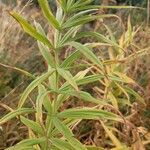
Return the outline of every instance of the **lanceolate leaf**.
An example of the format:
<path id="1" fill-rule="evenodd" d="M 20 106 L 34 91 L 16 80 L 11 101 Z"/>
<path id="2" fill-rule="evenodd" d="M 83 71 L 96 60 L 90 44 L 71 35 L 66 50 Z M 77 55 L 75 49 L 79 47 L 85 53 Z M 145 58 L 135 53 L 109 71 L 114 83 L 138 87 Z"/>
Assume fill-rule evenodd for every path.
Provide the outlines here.
<path id="1" fill-rule="evenodd" d="M 109 39 L 105 36 L 99 33 L 95 32 L 89 32 L 91 31 L 87 32 L 82 32 L 80 33 L 74 38 L 75 40 L 78 39 L 85 37 L 93 37 L 100 41 L 107 43 L 113 46 L 121 48 L 120 47 L 116 42 L 115 42 Z"/>
<path id="2" fill-rule="evenodd" d="M 85 6 L 89 6 L 87 5 L 94 1 L 95 0 L 80 0 L 78 1 L 71 7 L 70 11 L 73 12 L 78 8 L 81 8 Z"/>
<path id="3" fill-rule="evenodd" d="M 59 75 L 63 77 L 66 81 L 69 81 L 67 82 L 71 85 L 78 91 L 78 87 L 74 79 L 73 78 L 73 77 L 70 72 L 61 68 L 57 68 L 57 71 Z"/>
<path id="4" fill-rule="evenodd" d="M 83 150 L 87 150 L 79 141 L 74 138 L 72 133 L 68 127 L 61 122 L 58 118 L 54 117 L 53 119 L 53 123 L 58 130 L 64 135 L 67 140 L 71 145 L 72 146 L 76 149 L 74 150 L 80 150 L 78 149 Z"/>
<path id="5" fill-rule="evenodd" d="M 16 19 L 20 24 L 26 33 L 27 33 L 39 41 L 46 45 L 50 48 L 53 48 L 53 46 L 47 38 L 38 32 L 37 33 L 36 29 L 32 26 L 23 18 L 18 14 L 14 12 L 10 12 L 10 15 Z"/>
<path id="6" fill-rule="evenodd" d="M 9 113 L 0 119 L 0 125 L 3 124 L 13 118 L 18 116 L 19 115 L 26 114 L 27 113 L 31 113 L 35 111 L 35 110 L 28 108 L 21 108 L 16 110 L 15 110 Z"/>
<path id="7" fill-rule="evenodd" d="M 67 138 L 73 137 L 73 134 L 70 129 L 67 128 L 58 118 L 54 117 L 53 116 L 52 121 L 55 126 L 59 131 L 60 133 L 64 133 L 62 134 Z"/>
<path id="8" fill-rule="evenodd" d="M 17 146 L 13 146 L 11 147 L 4 150 L 36 150 L 36 149 L 32 147 L 34 146 L 25 146 L 15 145 Z"/>
<path id="9" fill-rule="evenodd" d="M 94 75 L 90 75 L 85 77 L 81 79 L 77 79 L 76 82 L 78 86 L 81 85 L 85 85 L 86 84 L 95 82 L 100 80 L 104 78 L 104 77 L 105 76 L 96 74 Z M 65 83 L 60 87 L 59 91 L 61 92 L 66 91 L 71 88 L 69 84 Z"/>
<path id="10" fill-rule="evenodd" d="M 42 117 L 43 115 L 42 106 L 44 102 L 44 100 L 48 93 L 51 93 L 49 91 L 44 93 L 39 94 L 36 101 L 36 105 L 37 117 L 41 122 L 43 122 Z M 52 106 L 49 104 L 51 103 L 47 103 L 50 108 L 49 108 L 50 113 L 52 112 L 50 110 L 52 110 Z M 48 109 L 47 105 L 46 108 Z"/>
<path id="11" fill-rule="evenodd" d="M 35 150 L 35 148 L 33 146 L 37 144 L 40 144 L 46 141 L 46 138 L 44 137 L 40 137 L 42 138 L 39 138 L 35 139 L 37 138 L 33 139 L 26 139 L 20 142 L 16 145 L 5 150 Z"/>
<path id="12" fill-rule="evenodd" d="M 75 11 L 78 11 L 90 9 L 136 9 L 134 8 L 138 9 L 136 8 L 140 9 L 144 9 L 143 8 L 131 6 L 122 6 L 124 5 L 120 6 L 113 6 L 99 5 L 87 5 L 85 6 L 84 4 L 84 6 L 76 8 Z"/>
<path id="13" fill-rule="evenodd" d="M 81 28 L 81 26 L 78 26 L 74 27 L 69 30 L 68 31 L 62 38 L 60 42 L 60 47 L 64 45 L 66 42 L 70 40 L 70 38 L 72 38 L 76 35 L 77 31 Z"/>
<path id="14" fill-rule="evenodd" d="M 52 69 L 52 70 L 48 72 L 43 75 L 42 75 L 36 79 L 32 82 L 30 84 L 25 90 L 23 93 L 19 102 L 18 107 L 21 108 L 25 102 L 28 96 L 32 91 L 32 90 L 40 84 L 51 75 L 54 71 L 54 69 Z"/>
<path id="15" fill-rule="evenodd" d="M 105 105 L 108 103 L 104 102 L 104 100 L 102 100 L 98 99 L 100 100 L 93 98 L 95 97 L 92 97 L 89 93 L 82 91 L 77 91 L 69 90 L 71 91 L 68 90 L 61 93 L 64 94 L 65 94 L 69 96 L 70 94 L 70 96 L 74 96 L 86 102 L 89 102 L 97 104 L 105 104 Z"/>
<path id="16" fill-rule="evenodd" d="M 54 67 L 55 66 L 54 63 L 54 59 L 48 46 L 43 44 L 42 42 L 36 41 L 38 42 L 38 46 L 41 53 L 44 58 L 48 64 L 49 65 L 51 66 L 49 67 Z M 46 37 L 46 35 L 43 28 L 42 28 L 40 24 L 35 22 L 36 30 L 45 37 Z"/>
<path id="17" fill-rule="evenodd" d="M 90 70 L 92 68 L 89 68 L 82 71 L 79 71 L 73 78 L 76 82 L 81 79 L 83 79 Z M 63 89 L 65 88 L 63 87 L 68 87 L 69 86 L 70 87 L 68 82 L 65 82 L 61 87 L 59 90 L 60 92 L 62 88 Z"/>
<path id="18" fill-rule="evenodd" d="M 47 46 L 42 43 L 43 42 L 38 42 L 38 46 L 42 55 L 48 64 L 49 65 L 52 67 L 56 66 L 54 64 L 54 59 L 50 52 L 50 51 Z"/>
<path id="19" fill-rule="evenodd" d="M 74 22 L 74 21 L 79 19 L 80 18 L 84 16 L 82 15 L 88 14 L 97 10 L 98 9 L 89 9 L 91 10 L 87 10 L 79 12 L 75 14 L 68 19 L 68 22 Z M 66 23 L 65 21 L 64 25 Z"/>
<path id="20" fill-rule="evenodd" d="M 68 43 L 67 44 L 72 46 L 76 48 L 78 50 L 88 59 L 93 63 L 96 65 L 100 66 L 101 67 L 104 65 L 102 63 L 91 50 L 85 46 L 77 42 L 70 42 Z"/>
<path id="21" fill-rule="evenodd" d="M 56 101 L 55 106 L 57 110 L 61 105 L 62 105 L 64 101 L 68 99 L 69 96 L 65 94 L 59 94 Z"/>
<path id="22" fill-rule="evenodd" d="M 79 50 L 77 50 L 70 55 L 62 62 L 61 67 L 64 68 L 71 66 L 74 62 L 75 60 L 76 62 L 76 59 L 80 57 L 81 53 Z"/>
<path id="23" fill-rule="evenodd" d="M 94 75 L 85 76 L 85 77 L 81 79 L 77 79 L 76 82 L 78 86 L 81 85 L 83 85 L 91 83 L 102 80 L 105 76 L 103 75 L 98 74 L 94 74 Z M 111 75 L 107 77 L 109 78 L 107 79 L 114 81 L 126 83 L 127 82 L 125 82 L 121 79 L 118 77 Z M 70 87 L 71 86 L 65 83 L 60 87 L 59 91 L 62 92 L 68 90 Z"/>
<path id="24" fill-rule="evenodd" d="M 38 0 L 40 6 L 42 10 L 45 17 L 51 25 L 55 28 L 59 30 L 60 29 L 60 25 L 58 21 L 57 21 L 55 17 L 52 13 L 48 4 L 48 1 L 46 0 Z"/>
<path id="25" fill-rule="evenodd" d="M 45 137 L 41 137 L 41 138 L 30 139 L 26 139 L 18 143 L 17 145 L 28 146 L 32 146 L 38 144 L 39 144 L 46 141 L 46 138 Z"/>
<path id="26" fill-rule="evenodd" d="M 86 15 L 82 17 L 80 17 L 76 19 L 69 18 L 71 19 L 67 21 L 62 25 L 62 28 L 65 28 L 63 29 L 73 27 L 75 26 L 82 25 L 89 22 L 93 21 L 93 20 L 105 18 L 115 17 L 119 18 L 115 15 L 105 14 L 107 15 Z"/>
<path id="27" fill-rule="evenodd" d="M 61 150 L 61 149 L 66 150 L 75 150 L 69 143 L 63 140 L 56 138 L 52 138 L 54 139 L 51 139 L 52 144 Z"/>
<path id="28" fill-rule="evenodd" d="M 39 85 L 38 87 L 40 96 L 43 96 L 40 98 L 43 98 L 43 105 L 46 111 L 50 114 L 52 113 L 52 105 L 50 99 L 48 95 L 49 92 L 50 94 L 50 92 L 46 90 L 46 89 L 43 85 Z"/>
<path id="29" fill-rule="evenodd" d="M 46 34 L 44 30 L 40 24 L 35 21 L 34 22 L 35 26 L 37 31 L 41 34 L 46 37 Z"/>
<path id="30" fill-rule="evenodd" d="M 81 109 L 71 108 L 73 109 L 68 109 L 64 111 L 59 113 L 57 116 L 61 118 L 66 118 L 81 119 L 99 119 L 99 118 L 103 119 L 118 120 L 119 120 L 119 117 L 117 115 L 107 111 L 95 109 L 89 108 L 85 108 Z"/>
<path id="31" fill-rule="evenodd" d="M 26 125 L 27 127 L 31 129 L 35 132 L 42 135 L 43 134 L 43 130 L 39 124 L 38 123 L 26 118 L 22 116 L 20 118 L 22 123 Z"/>

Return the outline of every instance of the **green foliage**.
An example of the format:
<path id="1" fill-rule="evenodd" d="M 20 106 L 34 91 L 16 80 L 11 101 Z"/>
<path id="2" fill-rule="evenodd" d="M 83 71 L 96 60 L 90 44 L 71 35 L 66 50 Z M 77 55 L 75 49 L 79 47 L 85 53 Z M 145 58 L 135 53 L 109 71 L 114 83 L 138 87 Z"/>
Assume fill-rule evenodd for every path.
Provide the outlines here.
<path id="1" fill-rule="evenodd" d="M 35 23 L 35 28 L 31 25 L 16 12 L 12 12 L 10 13 L 20 24 L 23 27 L 24 31 L 33 37 L 37 40 L 40 51 L 48 66 L 47 71 L 32 81 L 22 94 L 18 105 L 18 109 L 9 113 L 0 119 L 0 125 L 15 117 L 20 116 L 21 122 L 27 126 L 29 131 L 29 139 L 24 140 L 9 149 L 14 149 L 18 150 L 23 149 L 29 149 L 46 150 L 50 149 L 55 150 L 72 150 L 102 149 L 97 147 L 89 146 L 84 145 L 74 137 L 72 130 L 72 126 L 84 119 L 96 120 L 108 122 L 123 122 L 124 120 L 117 113 L 102 109 L 105 106 L 110 106 L 119 112 L 119 105 L 120 98 L 124 98 L 126 104 L 130 106 L 130 96 L 133 95 L 139 99 L 144 105 L 144 102 L 140 96 L 134 91 L 129 88 L 127 84 L 136 84 L 131 78 L 127 76 L 125 66 L 119 63 L 121 61 L 126 61 L 127 58 L 124 52 L 127 47 L 131 44 L 135 31 L 132 30 L 129 18 L 128 21 L 128 28 L 126 33 L 121 38 L 118 43 L 110 32 L 109 33 L 111 38 L 106 37 L 96 32 L 87 32 L 79 33 L 78 29 L 84 26 L 84 24 L 100 18 L 103 19 L 117 16 L 112 15 L 99 15 L 91 12 L 95 12 L 101 7 L 91 5 L 91 0 L 81 0 L 77 1 L 73 0 L 59 0 L 56 16 L 56 18 L 49 7 L 47 0 L 38 0 L 44 16 L 47 20 L 49 24 L 54 31 L 54 39 L 48 39 L 40 24 Z M 102 99 L 93 96 L 89 93 L 81 90 L 82 86 L 88 83 L 92 83 L 93 82 L 97 82 L 104 86 Z M 79 99 L 94 105 L 93 107 L 73 108 L 62 110 L 60 108 L 64 103 L 64 102 L 76 96 Z M 98 47 L 98 44 L 107 44 L 109 58 L 100 58 L 93 52 L 94 48 Z M 113 144 L 111 145 L 122 150 L 124 146 L 107 127 L 102 123 L 104 129 L 109 136 Z M 34 102 L 34 109 L 27 108 L 23 108 L 28 99 L 30 93 L 32 93 L 35 88 L 38 88 L 38 92 L 36 100 Z M 88 62 L 84 64 L 86 67 L 74 75 L 74 64 L 80 56 L 84 57 Z M 59 57 L 61 52 L 67 47 L 72 47 L 76 50 L 64 60 Z M 88 36 L 95 38 L 96 42 L 81 44 L 78 39 Z M 28 116 L 23 115 L 29 113 L 35 114 L 35 120 L 30 120 Z M 120 6 L 112 8 L 122 8 Z M 69 69 L 70 65 L 73 69 Z"/>

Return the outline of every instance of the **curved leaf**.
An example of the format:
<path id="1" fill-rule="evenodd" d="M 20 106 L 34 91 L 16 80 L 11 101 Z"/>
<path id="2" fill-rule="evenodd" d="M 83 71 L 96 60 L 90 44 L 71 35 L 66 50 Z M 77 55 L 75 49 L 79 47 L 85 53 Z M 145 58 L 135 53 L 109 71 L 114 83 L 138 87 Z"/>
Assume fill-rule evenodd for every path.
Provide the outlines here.
<path id="1" fill-rule="evenodd" d="M 107 119 L 119 121 L 120 120 L 119 116 L 118 116 L 115 114 L 107 111 L 95 109 L 89 108 L 85 108 L 81 109 L 71 108 L 73 109 L 68 109 L 64 111 L 59 113 L 57 116 L 61 118 L 66 118 L 81 119 L 99 119 L 99 118 L 103 119 Z"/>
<path id="2" fill-rule="evenodd" d="M 32 82 L 30 84 L 25 90 L 23 93 L 19 102 L 18 107 L 21 108 L 25 102 L 28 96 L 32 91 L 32 90 L 40 84 L 51 75 L 54 71 L 54 69 L 52 69 L 52 70 L 48 72 L 43 75 L 42 75 L 36 79 Z"/>
<path id="3" fill-rule="evenodd" d="M 22 27 L 26 33 L 27 33 L 31 36 L 38 40 L 39 41 L 40 41 L 44 44 L 48 46 L 49 48 L 53 48 L 53 46 L 47 38 L 38 32 L 37 33 L 36 29 L 32 26 L 23 18 L 18 14 L 14 12 L 10 12 L 10 15 L 16 19 Z"/>
<path id="4" fill-rule="evenodd" d="M 100 66 L 101 68 L 103 66 L 102 62 L 98 59 L 94 53 L 87 47 L 77 42 L 69 42 L 65 45 L 70 45 L 74 47 L 78 50 L 88 59 L 93 63 L 96 65 Z"/>
<path id="5" fill-rule="evenodd" d="M 57 68 L 57 71 L 59 75 L 63 77 L 66 81 L 69 81 L 67 82 L 71 85 L 78 91 L 78 87 L 74 79 L 73 78 L 73 77 L 70 72 L 61 68 Z"/>
<path id="6" fill-rule="evenodd" d="M 53 138 L 52 140 L 51 138 L 52 145 L 53 145 L 60 149 L 60 150 L 64 149 L 62 150 L 75 150 L 69 143 L 63 140 L 57 138 Z"/>
<path id="7" fill-rule="evenodd" d="M 82 145 L 79 141 L 74 138 L 72 133 L 68 127 L 61 122 L 58 118 L 54 117 L 53 119 L 53 123 L 58 130 L 64 135 L 67 140 L 71 145 L 73 147 L 74 147 L 75 150 L 80 150 L 78 149 L 83 150 L 87 150 L 84 145 Z"/>
<path id="8" fill-rule="evenodd" d="M 28 108 L 22 108 L 15 110 L 7 114 L 3 117 L 0 119 L 0 125 L 5 123 L 11 119 L 18 116 L 19 115 L 26 114 L 27 113 L 31 113 L 35 111 L 35 110 Z"/>
<path id="9" fill-rule="evenodd" d="M 26 118 L 22 116 L 20 116 L 21 122 L 27 126 L 27 127 L 31 129 L 37 133 L 42 135 L 43 134 L 43 130 L 39 124 L 38 123 Z"/>
<path id="10" fill-rule="evenodd" d="M 51 11 L 47 0 L 38 0 L 40 6 L 45 17 L 51 25 L 55 28 L 59 30 L 60 29 L 60 25 L 58 21 L 57 21 L 55 17 L 52 13 Z"/>

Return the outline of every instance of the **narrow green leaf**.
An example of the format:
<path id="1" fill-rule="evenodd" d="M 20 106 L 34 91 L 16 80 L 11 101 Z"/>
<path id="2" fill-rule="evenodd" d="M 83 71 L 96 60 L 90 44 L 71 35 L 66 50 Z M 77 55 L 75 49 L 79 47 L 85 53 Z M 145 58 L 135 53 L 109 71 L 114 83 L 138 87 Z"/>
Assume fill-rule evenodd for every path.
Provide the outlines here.
<path id="1" fill-rule="evenodd" d="M 59 131 L 59 132 L 63 134 L 66 138 L 73 137 L 73 134 L 70 129 L 67 128 L 58 118 L 54 117 L 53 116 L 52 121 L 55 126 Z"/>
<path id="2" fill-rule="evenodd" d="M 92 32 L 88 31 L 89 32 L 82 32 L 77 35 L 74 39 L 75 40 L 85 37 L 89 37 L 90 36 L 95 38 L 100 41 L 107 43 L 113 46 L 121 48 L 117 43 L 109 39 L 105 36 L 101 34 L 96 32 Z"/>
<path id="3" fill-rule="evenodd" d="M 41 138 L 27 139 L 23 140 L 16 145 L 27 146 L 31 146 L 42 143 L 46 141 L 46 138 L 45 137 L 41 137 Z"/>
<path id="4" fill-rule="evenodd" d="M 104 150 L 104 148 L 100 147 L 91 146 L 87 146 L 87 150 Z"/>
<path id="5" fill-rule="evenodd" d="M 132 6 L 122 6 L 124 5 L 120 6 L 113 6 L 99 5 L 85 5 L 87 6 L 78 7 L 74 10 L 77 11 L 78 11 L 90 9 L 144 9 L 144 8 Z"/>
<path id="6" fill-rule="evenodd" d="M 76 82 L 78 86 L 87 84 L 92 83 L 98 81 L 99 81 L 105 77 L 104 75 L 97 74 L 93 75 L 86 76 L 82 79 L 80 79 L 78 80 L 77 78 Z M 110 80 L 120 82 L 127 83 L 125 82 L 121 79 L 120 78 L 113 75 L 109 75 L 108 78 Z M 70 85 L 69 85 L 65 83 L 60 87 L 59 91 L 61 92 L 69 90 L 71 88 Z"/>
<path id="7" fill-rule="evenodd" d="M 75 0 L 67 0 L 67 10 L 70 10 L 71 6 L 74 4 Z"/>
<path id="8" fill-rule="evenodd" d="M 62 121 L 63 124 L 69 128 L 73 127 L 73 126 L 81 121 L 81 119 L 75 119 L 77 120 L 73 119 L 66 119 Z M 54 137 L 58 135 L 59 135 L 59 132 L 56 127 L 52 132 L 52 136 Z"/>
<path id="9" fill-rule="evenodd" d="M 98 81 L 104 78 L 104 76 L 99 74 L 95 74 L 93 75 L 85 76 L 85 77 L 76 81 L 77 83 L 77 85 L 83 85 L 95 82 L 96 81 Z"/>
<path id="10" fill-rule="evenodd" d="M 78 91 L 68 90 L 61 93 L 64 94 L 65 94 L 69 96 L 70 94 L 70 96 L 74 96 L 81 99 L 82 100 L 86 102 L 89 102 L 97 104 L 104 104 L 102 105 L 106 104 L 105 105 L 108 103 L 104 102 L 104 100 L 100 100 L 99 98 L 99 100 L 95 98 L 88 93 L 83 91 Z"/>
<path id="11" fill-rule="evenodd" d="M 17 146 L 13 146 L 9 148 L 5 149 L 6 150 L 37 150 L 33 147 L 31 146 L 25 146 L 21 147 L 23 146 L 19 146 L 15 145 Z"/>
<path id="12" fill-rule="evenodd" d="M 60 29 L 60 25 L 58 21 L 57 21 L 55 17 L 52 13 L 51 11 L 47 0 L 38 0 L 40 6 L 45 17 L 51 25 L 55 28 L 59 30 Z"/>
<path id="13" fill-rule="evenodd" d="M 63 77 L 66 81 L 69 81 L 67 82 L 71 85 L 78 91 L 78 87 L 76 83 L 73 78 L 73 77 L 70 72 L 61 68 L 57 68 L 57 71 L 59 75 Z"/>
<path id="14" fill-rule="evenodd" d="M 76 12 L 76 9 L 79 8 L 83 7 L 91 3 L 93 0 L 77 0 L 79 1 L 75 1 L 70 7 L 67 7 L 67 13 L 71 13 Z M 82 10 L 82 9 L 81 8 L 81 10 Z M 77 11 L 78 11 L 78 10 L 77 9 Z"/>
<path id="15" fill-rule="evenodd" d="M 79 58 L 81 54 L 82 53 L 78 50 L 77 50 L 70 55 L 62 62 L 61 67 L 61 68 L 65 68 L 71 66 L 76 59 L 77 61 L 77 58 Z"/>
<path id="16" fill-rule="evenodd" d="M 50 48 L 53 48 L 53 46 L 47 38 L 38 32 L 37 33 L 36 29 L 32 26 L 23 18 L 18 14 L 14 12 L 10 12 L 10 15 L 16 19 L 22 27 L 27 34 L 28 32 L 28 34 L 36 39 L 46 45 Z"/>
<path id="17" fill-rule="evenodd" d="M 35 26 L 37 31 L 45 37 L 47 37 L 45 32 L 41 25 L 35 21 L 34 22 Z"/>
<path id="18" fill-rule="evenodd" d="M 61 7 L 57 6 L 56 17 L 57 20 L 60 24 L 62 22 L 63 16 L 63 11 Z"/>
<path id="19" fill-rule="evenodd" d="M 54 69 L 52 69 L 52 70 L 48 72 L 43 75 L 42 75 L 36 79 L 32 82 L 30 84 L 25 90 L 22 95 L 18 105 L 18 108 L 21 108 L 24 104 L 28 96 L 32 91 L 32 90 L 40 84 L 51 75 L 54 71 Z"/>
<path id="20" fill-rule="evenodd" d="M 88 59 L 96 65 L 100 66 L 101 68 L 103 66 L 102 62 L 98 59 L 94 53 L 87 47 L 77 42 L 70 42 L 66 44 L 69 45 L 70 45 L 74 47 L 78 50 Z"/>
<path id="21" fill-rule="evenodd" d="M 49 65 L 53 68 L 55 66 L 54 63 L 54 58 L 51 54 L 49 48 L 41 42 L 38 42 L 38 46 L 41 53 L 44 58 L 48 64 Z"/>
<path id="22" fill-rule="evenodd" d="M 46 90 L 46 89 L 43 85 L 39 85 L 38 87 L 39 91 L 40 94 L 38 94 L 44 97 L 43 100 L 43 105 L 46 111 L 50 114 L 52 113 L 52 105 L 50 99 L 48 95 L 49 92 L 50 94 L 50 92 Z"/>
<path id="23" fill-rule="evenodd" d="M 64 45 L 66 42 L 70 40 L 70 38 L 73 38 L 81 27 L 82 26 L 78 26 L 74 27 L 68 30 L 66 34 L 65 33 L 60 42 L 60 47 Z"/>
<path id="24" fill-rule="evenodd" d="M 27 127 L 31 129 L 35 132 L 39 134 L 43 135 L 43 130 L 39 124 L 38 123 L 26 118 L 22 116 L 20 116 L 21 122 L 27 126 Z"/>
<path id="25" fill-rule="evenodd" d="M 119 18 L 115 15 L 107 14 L 105 15 L 85 15 L 76 19 L 71 18 L 62 25 L 62 27 L 63 29 L 72 27 L 85 24 L 86 23 L 90 22 L 97 19 L 101 19 L 106 18 L 115 17 Z"/>
<path id="26" fill-rule="evenodd" d="M 74 150 L 74 148 L 67 142 L 63 140 L 57 138 L 53 138 L 52 140 L 51 138 L 52 145 L 53 145 L 60 149 L 60 150 L 64 149 L 62 150 Z"/>
<path id="27" fill-rule="evenodd" d="M 81 119 L 100 119 L 98 118 L 104 119 L 117 120 L 115 121 L 119 120 L 119 116 L 118 116 L 115 114 L 107 111 L 95 109 L 89 108 L 85 108 L 81 109 L 71 108 L 73 109 L 68 109 L 64 111 L 59 113 L 57 116 L 61 118 L 66 118 Z"/>
<path id="28" fill-rule="evenodd" d="M 68 99 L 69 96 L 65 94 L 59 94 L 56 101 L 55 106 L 56 110 L 58 110 L 58 109 L 63 103 L 66 99 Z"/>
<path id="29" fill-rule="evenodd" d="M 54 90 L 55 91 L 57 91 L 57 74 L 58 74 L 56 70 L 49 78 L 49 84 L 50 88 Z M 51 67 L 49 67 L 48 70 L 51 70 Z"/>
<path id="30" fill-rule="evenodd" d="M 78 149 L 83 150 L 87 150 L 79 141 L 74 138 L 72 133 L 70 129 L 59 120 L 58 118 L 54 117 L 53 119 L 53 123 L 58 130 L 64 135 L 67 140 L 71 145 L 72 146 L 76 149 L 74 150 L 80 150 Z"/>
<path id="31" fill-rule="evenodd" d="M 79 71 L 74 77 L 74 79 L 77 80 L 75 81 L 80 80 L 82 79 L 86 76 L 87 72 L 88 74 L 91 69 L 90 67 L 84 70 Z"/>
<path id="32" fill-rule="evenodd" d="M 43 117 L 42 105 L 44 105 L 44 101 L 48 93 L 50 93 L 50 91 L 46 91 L 46 92 L 39 94 L 36 101 L 36 113 L 37 111 L 36 115 L 38 119 L 42 122 L 43 122 L 42 115 Z M 52 106 L 49 102 L 48 104 L 47 102 L 48 106 L 46 106 L 46 107 L 51 114 L 52 110 Z M 50 108 L 47 107 L 49 106 Z"/>
<path id="33" fill-rule="evenodd" d="M 23 140 L 16 145 L 5 150 L 37 150 L 32 146 L 39 144 L 40 144 L 46 141 L 46 138 L 44 137 L 40 137 L 42 138 L 39 138 L 35 139 L 37 138 L 33 139 L 27 139 Z"/>
<path id="34" fill-rule="evenodd" d="M 83 17 L 83 15 L 91 13 L 94 11 L 98 10 L 96 9 L 93 9 L 89 10 L 81 11 L 75 14 L 68 19 L 68 22 L 74 22 L 74 21 L 79 19 L 79 18 Z M 65 23 L 66 23 L 66 22 L 65 21 Z"/>
<path id="35" fill-rule="evenodd" d="M 31 113 L 35 111 L 35 110 L 28 108 L 22 108 L 15 110 L 7 114 L 3 117 L 0 119 L 0 125 L 5 123 L 11 119 L 18 116 L 19 115 L 26 114 L 27 113 Z"/>
<path id="36" fill-rule="evenodd" d="M 91 68 L 88 68 L 82 71 L 79 71 L 73 78 L 76 82 L 84 78 L 85 75 L 89 72 Z M 66 82 L 61 86 L 62 87 L 58 90 L 61 91 L 61 89 L 64 89 L 66 87 L 70 87 L 68 82 Z"/>

